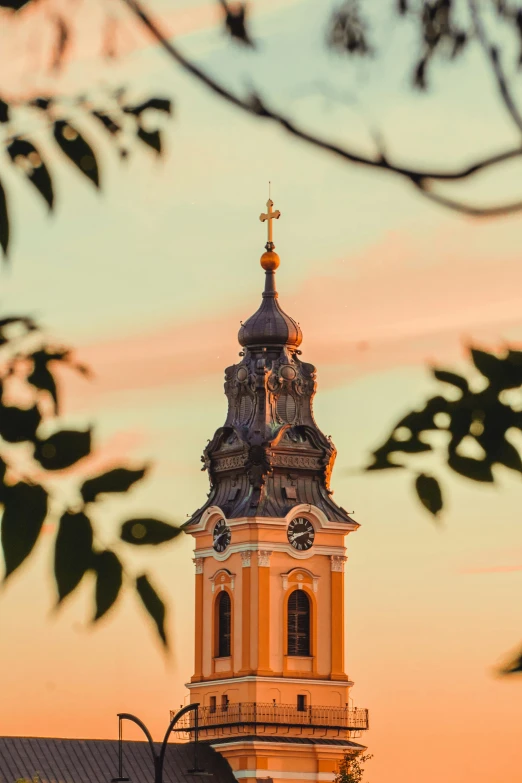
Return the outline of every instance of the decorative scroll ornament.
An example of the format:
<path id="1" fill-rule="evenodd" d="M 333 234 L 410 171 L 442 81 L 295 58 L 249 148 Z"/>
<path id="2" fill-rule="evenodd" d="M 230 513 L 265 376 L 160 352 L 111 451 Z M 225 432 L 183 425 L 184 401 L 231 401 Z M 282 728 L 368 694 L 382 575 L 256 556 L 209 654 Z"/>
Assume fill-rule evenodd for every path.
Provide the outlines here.
<path id="1" fill-rule="evenodd" d="M 331 572 L 344 572 L 344 566 L 347 559 L 345 556 L 335 555 L 330 556 L 331 562 Z"/>
<path id="2" fill-rule="evenodd" d="M 192 560 L 195 565 L 195 573 L 198 574 L 203 574 L 204 562 L 204 558 L 196 558 Z"/>
<path id="3" fill-rule="evenodd" d="M 250 567 L 251 565 L 251 554 L 252 554 L 251 550 L 245 550 L 247 551 L 243 551 L 239 554 L 241 554 L 242 567 Z"/>

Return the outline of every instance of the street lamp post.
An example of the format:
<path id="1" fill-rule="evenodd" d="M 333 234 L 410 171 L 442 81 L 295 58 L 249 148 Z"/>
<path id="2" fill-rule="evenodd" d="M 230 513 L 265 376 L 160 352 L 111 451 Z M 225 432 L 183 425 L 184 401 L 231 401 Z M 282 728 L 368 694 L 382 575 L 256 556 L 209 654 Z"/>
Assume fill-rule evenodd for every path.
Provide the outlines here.
<path id="1" fill-rule="evenodd" d="M 169 737 L 179 719 L 184 715 L 190 712 L 194 712 L 194 768 L 186 771 L 190 774 L 204 775 L 208 776 L 212 774 L 198 767 L 198 732 L 199 726 L 198 713 L 199 703 L 194 703 L 186 706 L 178 711 L 169 724 L 162 743 L 159 754 L 156 751 L 152 737 L 147 727 L 140 719 L 133 715 L 128 713 L 118 713 L 119 725 L 119 766 L 118 777 L 112 778 L 111 783 L 122 783 L 131 780 L 123 775 L 123 742 L 122 723 L 125 719 L 138 725 L 145 735 L 149 744 L 154 766 L 154 783 L 163 783 L 163 771 L 165 755 Z"/>

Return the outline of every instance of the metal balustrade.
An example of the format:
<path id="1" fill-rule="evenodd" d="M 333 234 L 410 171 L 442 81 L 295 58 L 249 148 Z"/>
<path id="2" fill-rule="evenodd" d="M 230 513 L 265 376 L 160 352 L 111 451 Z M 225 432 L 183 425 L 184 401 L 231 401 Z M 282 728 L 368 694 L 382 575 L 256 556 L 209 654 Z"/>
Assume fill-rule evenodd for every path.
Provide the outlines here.
<path id="1" fill-rule="evenodd" d="M 343 729 L 349 731 L 360 731 L 369 729 L 368 710 L 363 708 L 354 709 L 322 706 L 308 706 L 303 710 L 298 710 L 295 705 L 251 702 L 252 703 L 230 703 L 213 707 L 200 705 L 198 713 L 199 729 L 210 729 L 244 725 L 276 725 L 302 727 Z M 194 731 L 194 713 L 185 715 L 178 727 L 179 731 Z"/>

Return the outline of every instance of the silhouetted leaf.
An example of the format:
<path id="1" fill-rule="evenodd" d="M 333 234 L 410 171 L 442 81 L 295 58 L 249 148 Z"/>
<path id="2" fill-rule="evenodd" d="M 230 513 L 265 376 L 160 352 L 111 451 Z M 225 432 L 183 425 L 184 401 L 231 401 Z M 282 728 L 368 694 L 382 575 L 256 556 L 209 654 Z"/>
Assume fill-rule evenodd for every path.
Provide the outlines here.
<path id="1" fill-rule="evenodd" d="M 0 7 L 13 10 L 13 11 L 17 11 L 21 9 L 32 1 L 35 0 L 0 0 Z"/>
<path id="2" fill-rule="evenodd" d="M 0 333 L 4 333 L 5 327 L 8 327 L 14 324 L 23 324 L 28 332 L 36 330 L 38 328 L 35 322 L 32 318 L 24 316 L 11 316 L 0 319 Z"/>
<path id="3" fill-rule="evenodd" d="M 61 120 L 54 123 L 54 137 L 57 143 L 68 158 L 76 165 L 78 169 L 94 183 L 99 188 L 99 171 L 94 151 L 77 130 L 67 122 Z"/>
<path id="4" fill-rule="evenodd" d="M 93 568 L 96 574 L 96 585 L 95 594 L 96 610 L 94 618 L 94 623 L 105 615 L 108 611 L 115 603 L 119 595 L 122 584 L 122 566 L 117 556 L 112 551 L 106 550 L 99 553 L 96 553 L 94 557 Z"/>
<path id="5" fill-rule="evenodd" d="M 231 4 L 223 1 L 222 3 L 225 11 L 225 26 L 228 33 L 233 39 L 253 48 L 254 44 L 247 30 L 246 24 L 247 12 L 247 8 L 245 4 L 240 2 L 235 2 Z"/>
<path id="6" fill-rule="evenodd" d="M 9 246 L 10 227 L 9 220 L 9 216 L 7 204 L 7 200 L 4 188 L 2 183 L 0 180 L 0 247 L 1 245 L 5 257 L 7 257 Z"/>
<path id="7" fill-rule="evenodd" d="M 450 453 L 448 457 L 448 466 L 461 475 L 476 481 L 483 482 L 493 482 L 494 478 L 492 472 L 491 464 L 485 460 L 478 460 L 473 458 L 461 456 L 455 453 Z"/>
<path id="8" fill-rule="evenodd" d="M 487 454 L 488 461 L 498 463 L 518 472 L 522 472 L 522 459 L 517 449 L 503 437 L 501 432 L 494 449 L 487 449 L 488 442 L 481 436 L 477 437 L 477 440 Z"/>
<path id="9" fill-rule="evenodd" d="M 154 621 L 159 635 L 162 640 L 165 647 L 168 647 L 168 643 L 165 630 L 165 608 L 164 604 L 151 584 L 147 576 L 142 574 L 136 581 L 136 589 L 146 610 Z"/>
<path id="10" fill-rule="evenodd" d="M 43 111 L 47 111 L 47 109 L 51 106 L 53 102 L 52 98 L 38 97 L 29 102 L 29 105 L 39 109 Z"/>
<path id="11" fill-rule="evenodd" d="M 367 40 L 367 24 L 361 15 L 360 4 L 355 0 L 346 0 L 333 14 L 328 35 L 328 44 L 333 48 L 350 54 L 365 55 L 369 54 L 371 50 Z"/>
<path id="12" fill-rule="evenodd" d="M 461 405 L 454 408 L 451 414 L 451 418 L 448 428 L 452 436 L 451 446 L 454 450 L 462 440 L 469 434 L 471 425 L 480 411 L 474 411 L 471 405 Z"/>
<path id="13" fill-rule="evenodd" d="M 0 123 L 7 123 L 9 120 L 9 106 L 5 101 L 0 98 Z"/>
<path id="14" fill-rule="evenodd" d="M 419 499 L 428 511 L 435 516 L 443 509 L 443 502 L 441 490 L 439 483 L 434 477 L 425 474 L 421 474 L 416 477 L 415 486 Z"/>
<path id="15" fill-rule="evenodd" d="M 34 440 L 36 431 L 41 421 L 41 415 L 36 405 L 28 409 L 24 409 L 0 405 L 0 436 L 9 443 L 17 443 Z"/>
<path id="16" fill-rule="evenodd" d="M 58 594 L 58 602 L 61 603 L 78 585 L 86 572 L 93 564 L 93 554 L 92 549 L 93 533 L 90 521 L 84 513 L 76 513 L 66 512 L 60 519 L 55 548 L 55 554 L 54 571 Z"/>
<path id="17" fill-rule="evenodd" d="M 149 131 L 145 130 L 142 126 L 138 126 L 137 131 L 137 136 L 145 143 L 159 154 L 161 154 L 162 149 L 161 144 L 161 138 L 159 130 Z"/>
<path id="18" fill-rule="evenodd" d="M 30 358 L 33 360 L 33 369 L 26 380 L 37 389 L 49 392 L 53 400 L 55 408 L 55 413 L 58 413 L 59 408 L 56 384 L 53 376 L 48 368 L 48 364 L 50 360 L 49 354 L 43 349 L 32 354 Z"/>
<path id="19" fill-rule="evenodd" d="M 465 395 L 469 390 L 469 385 L 467 380 L 463 377 L 452 372 L 437 369 L 433 369 L 433 374 L 439 381 L 448 383 L 460 389 Z"/>
<path id="20" fill-rule="evenodd" d="M 414 77 L 414 86 L 421 90 L 426 90 L 427 86 L 426 78 L 427 58 L 422 58 L 417 65 L 415 70 Z"/>
<path id="21" fill-rule="evenodd" d="M 499 673 L 503 675 L 522 674 L 522 650 L 520 650 L 513 658 L 509 660 L 507 664 L 506 664 L 500 668 Z"/>
<path id="22" fill-rule="evenodd" d="M 173 539 L 181 533 L 181 528 L 176 527 L 159 520 L 151 518 L 137 518 L 126 521 L 122 526 L 120 536 L 122 540 L 128 543 L 138 545 L 156 545 L 164 543 Z"/>
<path id="23" fill-rule="evenodd" d="M 170 99 L 159 98 L 151 98 L 144 102 L 135 106 L 123 106 L 123 112 L 139 117 L 145 110 L 152 109 L 166 113 L 170 115 L 172 110 L 172 103 Z"/>
<path id="24" fill-rule="evenodd" d="M 25 175 L 41 194 L 51 210 L 53 206 L 54 196 L 51 178 L 48 170 L 35 146 L 27 140 L 18 138 L 12 141 L 10 145 L 7 147 L 7 151 L 12 161 Z"/>
<path id="25" fill-rule="evenodd" d="M 88 455 L 91 449 L 91 431 L 63 430 L 55 433 L 45 440 L 36 439 L 34 456 L 40 463 L 45 470 L 61 470 L 69 467 Z"/>
<path id="26" fill-rule="evenodd" d="M 9 577 L 24 561 L 32 551 L 40 533 L 47 514 L 47 493 L 43 487 L 20 482 L 13 486 L 4 488 L 4 510 L 1 528 L 1 539 L 5 562 L 5 580 Z"/>
<path id="27" fill-rule="evenodd" d="M 60 69 L 66 52 L 69 39 L 69 29 L 65 21 L 62 17 L 55 17 L 56 32 L 57 34 L 55 45 L 52 65 L 52 69 L 56 71 Z"/>
<path id="28" fill-rule="evenodd" d="M 147 468 L 132 470 L 124 468 L 117 468 L 110 471 L 85 481 L 81 488 L 81 494 L 85 504 L 96 500 L 97 496 L 104 493 L 126 492 L 135 483 L 143 478 L 146 472 Z"/>
<path id="29" fill-rule="evenodd" d="M 451 58 L 454 59 L 464 51 L 469 40 L 468 37 L 464 31 L 460 31 L 454 36 L 453 41 L 453 48 L 451 52 Z"/>
<path id="30" fill-rule="evenodd" d="M 423 408 L 419 411 L 412 411 L 405 416 L 395 425 L 394 430 L 402 427 L 406 427 L 411 430 L 413 434 L 417 435 L 426 430 L 437 430 L 438 428 L 433 419 L 437 413 L 447 413 L 450 409 L 451 403 L 442 396 L 438 395 L 428 400 Z"/>
<path id="31" fill-rule="evenodd" d="M 6 473 L 6 468 L 7 468 L 6 464 L 2 458 L 0 458 L 0 507 L 3 505 L 6 491 L 7 491 L 8 487 L 4 485 L 3 481 Z"/>
<path id="32" fill-rule="evenodd" d="M 121 130 L 121 128 L 111 117 L 104 113 L 96 110 L 93 110 L 91 113 L 112 135 L 117 135 Z"/>
<path id="33" fill-rule="evenodd" d="M 490 381 L 502 374 L 502 360 L 490 353 L 482 350 L 473 348 L 470 352 L 475 366 L 483 376 L 485 376 Z"/>

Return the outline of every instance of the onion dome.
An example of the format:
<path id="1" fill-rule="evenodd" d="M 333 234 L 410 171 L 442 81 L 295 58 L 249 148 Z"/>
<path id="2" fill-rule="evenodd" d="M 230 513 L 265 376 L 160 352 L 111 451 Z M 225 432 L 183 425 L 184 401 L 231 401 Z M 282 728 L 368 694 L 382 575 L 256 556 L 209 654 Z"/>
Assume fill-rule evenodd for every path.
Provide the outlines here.
<path id="1" fill-rule="evenodd" d="M 246 322 L 242 324 L 238 334 L 239 343 L 246 348 L 281 346 L 296 348 L 302 343 L 302 332 L 297 322 L 284 312 L 278 302 L 278 294 L 275 288 L 275 269 L 263 264 L 264 256 L 276 256 L 278 265 L 279 261 L 278 255 L 270 251 L 262 255 L 261 262 L 265 269 L 266 279 L 261 306 Z M 270 258 L 270 264 L 274 259 Z"/>
<path id="2" fill-rule="evenodd" d="M 241 345 L 246 348 L 285 346 L 296 349 L 302 342 L 302 333 L 298 324 L 282 310 L 278 302 L 278 294 L 275 287 L 275 272 L 279 266 L 281 260 L 275 250 L 272 233 L 272 221 L 280 217 L 280 210 L 272 210 L 273 202 L 269 197 L 267 204 L 268 212 L 260 214 L 260 221 L 267 222 L 268 230 L 268 240 L 266 244 L 266 250 L 262 255 L 260 261 L 262 267 L 265 271 L 266 279 L 261 306 L 241 327 L 238 334 L 238 340 Z"/>

